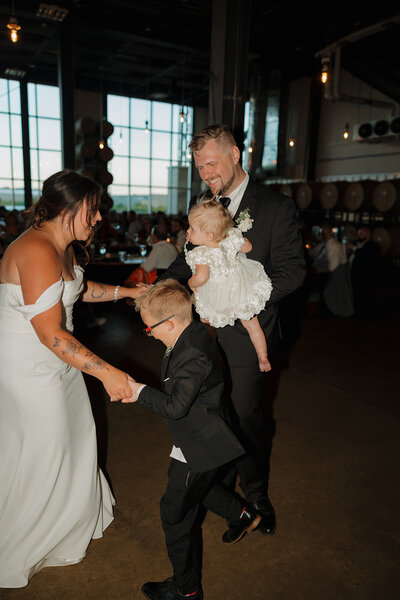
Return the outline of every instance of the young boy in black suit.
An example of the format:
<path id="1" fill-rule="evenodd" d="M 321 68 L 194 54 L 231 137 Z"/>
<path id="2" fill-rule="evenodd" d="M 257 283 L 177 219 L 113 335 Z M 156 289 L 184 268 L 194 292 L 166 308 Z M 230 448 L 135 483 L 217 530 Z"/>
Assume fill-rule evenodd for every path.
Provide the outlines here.
<path id="1" fill-rule="evenodd" d="M 180 600 L 185 597 L 194 600 L 203 600 L 201 581 L 201 559 L 195 539 L 195 525 L 201 504 L 228 520 L 229 528 L 223 535 L 224 543 L 235 543 L 259 525 L 261 517 L 239 497 L 233 494 L 216 481 L 219 468 L 243 454 L 244 450 L 225 422 L 223 416 L 222 394 L 224 385 L 217 352 L 204 325 L 192 319 L 192 306 L 190 294 L 183 286 L 173 279 L 167 279 L 154 285 L 146 293 L 136 300 L 136 305 L 146 326 L 145 332 L 164 343 L 167 348 L 166 354 L 162 362 L 162 380 L 161 391 L 137 382 L 130 381 L 133 396 L 125 401 L 136 401 L 142 406 L 162 416 L 169 427 L 173 442 L 167 488 L 161 500 L 161 518 L 169 557 L 175 576 L 162 582 L 147 582 L 142 587 L 143 596 L 151 600 Z"/>

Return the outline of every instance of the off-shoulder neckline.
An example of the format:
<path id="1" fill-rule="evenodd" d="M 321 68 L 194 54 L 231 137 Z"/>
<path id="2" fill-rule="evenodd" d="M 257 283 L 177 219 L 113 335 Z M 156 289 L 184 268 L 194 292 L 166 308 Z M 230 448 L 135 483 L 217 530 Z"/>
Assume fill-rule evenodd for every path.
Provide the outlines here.
<path id="1" fill-rule="evenodd" d="M 74 279 L 70 280 L 64 280 L 62 277 L 57 281 L 53 283 L 58 283 L 59 281 L 63 281 L 65 285 L 66 284 L 74 282 L 77 280 L 77 275 Z M 0 282 L 0 286 L 3 285 L 7 285 L 17 287 L 21 287 L 21 284 L 17 284 L 5 282 Z M 82 266 L 75 264 L 74 263 L 73 268 L 79 271 L 83 272 Z M 53 285 L 55 284 L 50 284 Z"/>

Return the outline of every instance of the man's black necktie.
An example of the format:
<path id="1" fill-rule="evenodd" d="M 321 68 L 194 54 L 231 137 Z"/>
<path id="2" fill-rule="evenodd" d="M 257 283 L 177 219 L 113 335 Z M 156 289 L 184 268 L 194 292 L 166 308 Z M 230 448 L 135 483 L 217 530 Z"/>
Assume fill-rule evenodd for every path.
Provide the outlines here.
<path id="1" fill-rule="evenodd" d="M 228 197 L 221 197 L 220 196 L 219 201 L 225 208 L 228 208 L 229 205 L 231 201 L 232 200 Z"/>

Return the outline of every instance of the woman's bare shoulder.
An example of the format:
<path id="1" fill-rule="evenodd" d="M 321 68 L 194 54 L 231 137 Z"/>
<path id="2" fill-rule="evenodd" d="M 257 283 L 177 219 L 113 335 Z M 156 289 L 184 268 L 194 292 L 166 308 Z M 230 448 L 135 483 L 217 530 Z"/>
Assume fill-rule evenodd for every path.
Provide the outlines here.
<path id="1" fill-rule="evenodd" d="M 26 231 L 7 247 L 1 262 L 0 279 L 2 283 L 11 283 L 20 284 L 22 275 L 28 273 L 32 275 L 39 270 L 45 271 L 49 270 L 53 274 L 61 271 L 60 261 L 55 248 L 51 242 L 37 231 L 31 229 Z"/>

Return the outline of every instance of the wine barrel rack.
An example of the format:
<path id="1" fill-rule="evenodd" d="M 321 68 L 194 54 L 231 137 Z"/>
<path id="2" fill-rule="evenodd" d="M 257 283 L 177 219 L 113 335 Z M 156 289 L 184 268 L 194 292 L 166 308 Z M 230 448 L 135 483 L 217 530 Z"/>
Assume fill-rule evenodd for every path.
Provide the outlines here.
<path id="1" fill-rule="evenodd" d="M 358 228 L 362 225 L 368 225 L 372 231 L 372 239 L 379 247 L 381 256 L 400 267 L 400 179 L 388 179 L 383 181 L 373 180 L 322 182 L 298 182 L 272 183 L 264 182 L 265 186 L 277 192 L 293 199 L 297 210 L 299 221 L 310 227 L 327 222 L 339 228 L 341 239 L 353 240 L 357 238 Z"/>
<path id="2" fill-rule="evenodd" d="M 76 145 L 75 150 L 76 168 L 81 174 L 98 182 L 103 188 L 107 188 L 113 182 L 113 177 L 107 168 L 107 164 L 114 156 L 112 149 L 107 144 L 107 139 L 112 135 L 114 128 L 112 124 L 105 119 L 99 122 L 87 116 L 79 119 L 75 122 Z M 104 142 L 104 148 L 99 148 L 99 142 L 102 138 Z"/>

